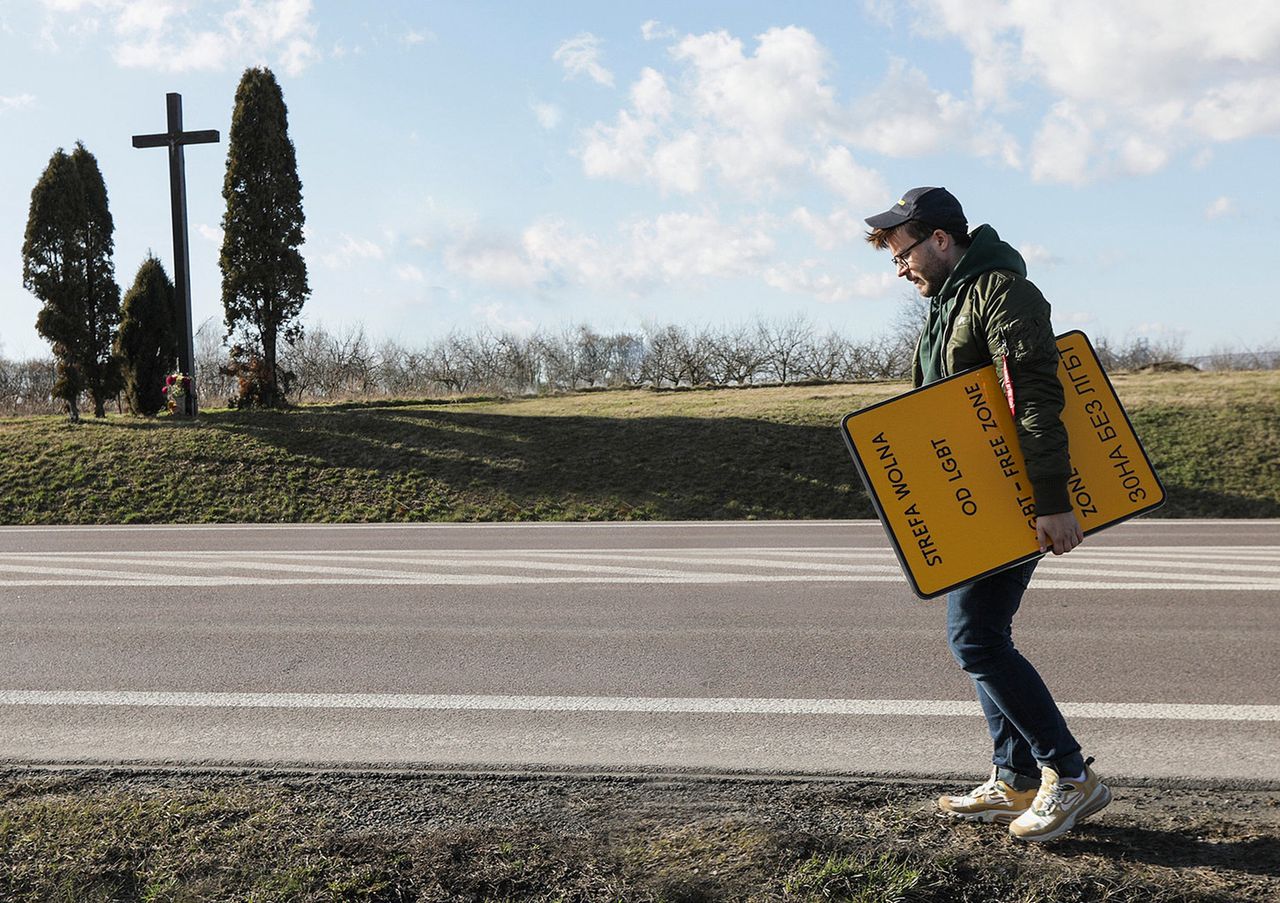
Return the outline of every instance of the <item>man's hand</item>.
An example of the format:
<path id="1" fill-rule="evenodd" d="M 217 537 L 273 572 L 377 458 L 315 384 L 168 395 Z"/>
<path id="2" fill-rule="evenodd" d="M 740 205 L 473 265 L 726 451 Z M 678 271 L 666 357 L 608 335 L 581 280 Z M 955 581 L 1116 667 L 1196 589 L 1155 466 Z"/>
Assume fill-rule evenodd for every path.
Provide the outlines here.
<path id="1" fill-rule="evenodd" d="M 1055 556 L 1069 552 L 1083 542 L 1083 532 L 1073 511 L 1036 517 L 1036 531 L 1041 553 L 1046 552 L 1051 548 Z"/>

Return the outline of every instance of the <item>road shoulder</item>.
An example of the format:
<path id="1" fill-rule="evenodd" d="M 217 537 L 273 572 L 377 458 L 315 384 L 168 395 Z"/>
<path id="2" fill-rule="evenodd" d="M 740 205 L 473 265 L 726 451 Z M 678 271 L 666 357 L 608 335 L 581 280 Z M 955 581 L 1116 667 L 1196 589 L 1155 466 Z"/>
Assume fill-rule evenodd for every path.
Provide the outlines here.
<path id="1" fill-rule="evenodd" d="M 864 891 L 913 893 L 911 899 L 1168 899 L 1213 901 L 1271 900 L 1280 894 L 1280 790 L 1119 785 L 1113 805 L 1072 835 L 1046 846 L 1017 845 L 997 827 L 944 821 L 933 812 L 932 799 L 953 787 L 921 780 L 730 776 L 436 772 L 182 771 L 147 769 L 10 768 L 0 772 L 0 897 L 15 901 L 45 899 L 52 890 L 72 890 L 82 899 L 114 894 L 160 899 L 184 893 L 216 898 L 308 899 L 341 889 L 341 899 L 587 899 L 849 899 Z"/>

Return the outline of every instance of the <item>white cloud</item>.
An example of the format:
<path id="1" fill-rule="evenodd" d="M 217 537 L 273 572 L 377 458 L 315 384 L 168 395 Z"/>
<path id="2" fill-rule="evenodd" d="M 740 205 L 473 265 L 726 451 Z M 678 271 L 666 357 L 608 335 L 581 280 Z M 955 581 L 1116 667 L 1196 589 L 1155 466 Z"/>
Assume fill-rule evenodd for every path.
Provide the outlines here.
<path id="1" fill-rule="evenodd" d="M 1071 102 L 1063 101 L 1056 105 L 1044 121 L 1033 143 L 1031 173 L 1034 180 L 1080 184 L 1088 181 L 1090 160 L 1096 149 L 1094 130 Z"/>
<path id="2" fill-rule="evenodd" d="M 512 332 L 522 334 L 532 333 L 536 328 L 536 324 L 527 317 L 517 312 L 512 312 L 510 306 L 502 303 L 491 303 L 472 306 L 472 313 L 490 327 L 499 332 Z"/>
<path id="3" fill-rule="evenodd" d="M 1275 101 L 1280 88 L 1280 74 L 1244 80 L 1238 80 L 1209 90 L 1193 105 L 1188 117 L 1189 125 L 1203 137 L 1218 141 L 1236 140 L 1260 134 L 1273 134 L 1280 130 L 1280 110 Z"/>
<path id="4" fill-rule="evenodd" d="M 553 130 L 558 127 L 563 117 L 561 109 L 554 104 L 537 102 L 532 105 L 532 109 L 539 124 L 544 130 Z"/>
<path id="5" fill-rule="evenodd" d="M 567 73 L 566 78 L 573 78 L 580 74 L 585 74 L 601 85 L 612 87 L 614 82 L 613 74 L 601 64 L 600 39 L 591 33 L 585 32 L 561 43 L 553 54 L 553 59 L 561 64 Z"/>
<path id="6" fill-rule="evenodd" d="M 688 285 L 707 280 L 758 275 L 776 246 L 762 223 L 746 220 L 732 224 L 720 222 L 713 214 L 680 212 L 623 223 L 608 240 L 574 230 L 561 220 L 547 217 L 532 224 L 518 237 L 469 235 L 444 250 L 445 265 L 454 273 L 476 282 L 497 287 L 526 289 L 570 285 L 642 295 L 661 285 Z"/>
<path id="7" fill-rule="evenodd" d="M 671 114 L 673 102 L 672 96 L 663 76 L 654 69 L 646 67 L 637 81 L 631 88 L 631 104 L 639 116 L 654 119 L 665 119 Z"/>
<path id="8" fill-rule="evenodd" d="M 746 56 L 741 42 L 724 31 L 683 38 L 672 50 L 672 58 L 691 67 L 688 102 L 693 115 L 707 133 L 708 163 L 727 181 L 740 187 L 771 188 L 779 182 L 780 171 L 803 168 L 809 156 L 805 148 L 815 128 L 822 131 L 834 108 L 834 90 L 826 81 L 828 54 L 812 34 L 800 27 L 773 28 L 758 37 L 754 54 Z"/>
<path id="9" fill-rule="evenodd" d="M 643 69 L 630 88 L 627 105 L 610 122 L 598 121 L 584 131 L 578 152 L 587 176 L 653 183 L 665 193 L 694 193 L 717 181 L 750 198 L 769 193 L 797 179 L 818 177 L 827 181 L 845 198 L 854 203 L 887 194 L 875 172 L 856 162 L 848 150 L 835 147 L 849 117 L 839 106 L 827 75 L 829 54 L 810 32 L 798 27 L 773 28 L 758 36 L 750 54 L 741 41 L 724 30 L 675 39 L 668 54 L 678 70 L 668 74 L 651 67 Z M 657 36 L 656 26 L 645 33 Z"/>
<path id="10" fill-rule="evenodd" d="M 401 40 L 406 46 L 416 46 L 427 42 L 436 40 L 436 35 L 429 31 L 423 32 L 415 29 L 412 29 L 404 34 Z"/>
<path id="11" fill-rule="evenodd" d="M 223 230 L 219 227 L 210 225 L 203 223 L 199 223 L 196 227 L 198 234 L 207 241 L 220 246 L 222 244 L 224 236 Z"/>
<path id="12" fill-rule="evenodd" d="M 1121 167 L 1125 172 L 1142 175 L 1153 173 L 1163 168 L 1169 160 L 1168 150 L 1165 146 L 1139 135 L 1129 135 L 1120 142 L 1118 153 Z"/>
<path id="13" fill-rule="evenodd" d="M 667 26 L 663 26 L 658 20 L 650 20 L 644 22 L 641 27 L 641 33 L 644 40 L 649 41 L 671 38 L 677 36 L 678 32 L 673 28 Z"/>
<path id="14" fill-rule="evenodd" d="M 1034 243 L 1024 243 L 1017 248 L 1026 263 L 1034 265 L 1041 264 L 1048 266 L 1056 266 L 1061 260 L 1045 246 Z"/>
<path id="15" fill-rule="evenodd" d="M 642 178 L 650 172 L 649 158 L 649 145 L 651 137 L 657 133 L 656 124 L 627 110 L 621 110 L 613 126 L 597 123 L 584 133 L 585 143 L 580 153 L 585 175 L 596 178 Z"/>
<path id="16" fill-rule="evenodd" d="M 411 264 L 404 264 L 397 267 L 395 271 L 398 278 L 403 281 L 417 283 L 421 284 L 426 282 L 426 278 L 424 272 L 418 267 Z"/>
<path id="17" fill-rule="evenodd" d="M 27 109 L 34 105 L 36 99 L 34 95 L 27 93 L 10 96 L 0 96 L 0 113 Z"/>
<path id="18" fill-rule="evenodd" d="M 781 264 L 767 269 L 763 274 L 763 282 L 776 289 L 791 294 L 809 294 L 826 303 L 835 303 L 861 298 L 881 297 L 893 288 L 894 278 L 887 274 L 873 275 L 861 274 L 848 279 L 839 279 L 826 272 L 819 271 L 817 261 L 807 260 L 797 265 Z"/>
<path id="19" fill-rule="evenodd" d="M 443 258 L 445 265 L 451 272 L 477 283 L 511 289 L 532 289 L 545 275 L 541 266 L 529 260 L 519 242 L 506 236 L 482 234 L 471 232 L 444 250 Z"/>
<path id="20" fill-rule="evenodd" d="M 827 147 L 824 157 L 814 165 L 817 172 L 829 187 L 853 207 L 871 209 L 890 193 L 879 173 L 855 162 L 849 148 L 842 146 Z"/>
<path id="21" fill-rule="evenodd" d="M 863 236 L 867 227 L 861 218 L 841 208 L 824 217 L 816 214 L 803 206 L 793 211 L 789 218 L 812 236 L 816 245 L 823 250 L 831 250 L 842 244 L 860 240 Z"/>
<path id="22" fill-rule="evenodd" d="M 658 216 L 655 220 L 636 223 L 630 229 L 630 265 L 641 279 L 655 275 L 662 283 L 709 277 L 724 278 L 748 274 L 774 249 L 774 241 L 762 228 L 746 223 L 731 226 L 720 222 L 712 216 L 686 213 L 671 213 Z"/>
<path id="23" fill-rule="evenodd" d="M 385 258 L 385 251 L 381 246 L 370 240 L 341 234 L 341 244 L 331 250 L 320 252 L 316 257 L 322 265 L 335 269 L 347 268 L 358 262 L 370 260 L 378 261 Z"/>
<path id="24" fill-rule="evenodd" d="M 835 272 L 825 261 L 807 259 L 795 262 L 779 259 L 778 245 L 770 231 L 784 223 L 767 217 L 746 217 L 733 222 L 722 221 L 712 212 L 672 212 L 649 218 L 621 223 L 611 235 L 601 236 L 581 232 L 558 218 L 545 218 L 531 224 L 520 236 L 470 235 L 444 250 L 445 265 L 456 275 L 486 287 L 525 290 L 576 287 L 607 295 L 638 297 L 670 285 L 688 291 L 710 283 L 732 280 L 752 280 L 786 294 L 808 296 L 827 303 L 884 297 L 895 289 L 896 281 L 891 273 Z M 858 233 L 847 214 L 837 213 L 823 220 L 800 208 L 792 219 L 828 223 L 828 228 Z"/>
<path id="25" fill-rule="evenodd" d="M 57 34 L 81 35 L 96 32 L 105 21 L 116 39 L 111 52 L 118 66 L 168 72 L 221 71 L 246 65 L 269 63 L 292 75 L 299 74 L 320 55 L 314 44 L 316 29 L 311 20 L 311 0 L 206 0 L 202 2 L 180 2 L 176 0 L 44 0 L 49 16 L 43 35 L 48 46 L 57 49 Z"/>
<path id="26" fill-rule="evenodd" d="M 704 151 L 701 139 L 693 131 L 685 133 L 661 145 L 654 151 L 649 168 L 658 185 L 664 192 L 671 191 L 688 194 L 697 192 L 702 187 L 702 178 Z"/>
<path id="27" fill-rule="evenodd" d="M 1210 221 L 1237 215 L 1238 211 L 1237 206 L 1234 200 L 1226 196 L 1220 196 L 1208 205 L 1204 213 L 1205 218 Z"/>
<path id="28" fill-rule="evenodd" d="M 1016 140 L 981 104 L 933 88 L 924 72 L 899 59 L 894 59 L 883 80 L 874 90 L 857 99 L 843 115 L 843 134 L 847 142 L 893 157 L 914 157 L 953 151 L 958 147 L 980 157 L 997 159 L 1015 169 L 1022 165 L 1021 150 Z"/>
<path id="29" fill-rule="evenodd" d="M 1184 340 L 1189 331 L 1188 329 L 1161 321 L 1151 321 L 1138 324 L 1135 330 L 1139 335 L 1177 341 Z"/>
<path id="30" fill-rule="evenodd" d="M 1116 3 L 1111 0 L 1078 0 L 1068 3 L 1034 0 L 1006 3 L 995 0 L 916 0 L 917 28 L 958 38 L 972 54 L 972 96 L 979 107 L 1000 107 L 1016 88 L 1025 84 L 1047 90 L 1050 99 L 1032 152 L 1031 171 L 1038 180 L 1077 183 L 1116 173 L 1150 173 L 1165 167 L 1175 154 L 1186 150 L 1197 155 L 1212 144 L 1280 132 L 1280 106 L 1273 101 L 1280 89 L 1280 6 L 1266 0 L 1242 0 L 1227 9 L 1209 11 L 1195 0 L 1169 0 Z"/>

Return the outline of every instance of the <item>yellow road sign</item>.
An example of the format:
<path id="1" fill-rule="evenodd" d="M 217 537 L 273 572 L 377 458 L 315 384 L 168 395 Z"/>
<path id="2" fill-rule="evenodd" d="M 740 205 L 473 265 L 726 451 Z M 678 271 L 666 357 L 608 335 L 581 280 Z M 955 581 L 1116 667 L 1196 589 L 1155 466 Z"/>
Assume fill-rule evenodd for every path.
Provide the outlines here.
<path id="1" fill-rule="evenodd" d="M 1035 501 L 1009 407 L 993 364 L 958 374 L 846 416 L 841 423 L 846 442 L 912 588 L 921 598 L 929 599 L 984 576 L 1040 556 L 1034 528 Z M 1074 331 L 1058 337 L 1059 377 L 1067 400 L 1061 417 L 1068 433 L 1072 471 L 1068 487 L 1074 508 L 1086 535 L 1157 508 L 1166 497 L 1161 484 L 1085 334 Z"/>

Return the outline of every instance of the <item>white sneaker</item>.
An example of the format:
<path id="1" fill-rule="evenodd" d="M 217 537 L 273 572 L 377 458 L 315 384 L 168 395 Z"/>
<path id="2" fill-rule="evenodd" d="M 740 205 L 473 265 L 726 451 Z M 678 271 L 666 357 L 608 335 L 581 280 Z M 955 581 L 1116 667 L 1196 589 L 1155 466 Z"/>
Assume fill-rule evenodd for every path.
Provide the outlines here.
<path id="1" fill-rule="evenodd" d="M 1112 793 L 1090 767 L 1091 758 L 1085 761 L 1085 778 L 1081 781 L 1063 780 L 1051 767 L 1043 766 L 1041 787 L 1030 807 L 1010 823 L 1009 832 L 1015 838 L 1030 841 L 1047 841 L 1070 831 L 1077 823 L 1101 810 L 1112 801 Z"/>
<path id="2" fill-rule="evenodd" d="M 938 799 L 938 807 L 945 814 L 963 819 L 988 823 L 1008 824 L 1031 806 L 1036 794 L 1034 790 L 1018 791 L 997 777 L 997 769 L 993 767 L 991 777 L 984 783 L 965 795 L 944 795 Z"/>

